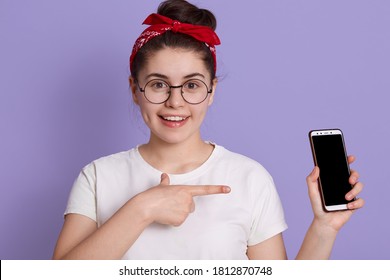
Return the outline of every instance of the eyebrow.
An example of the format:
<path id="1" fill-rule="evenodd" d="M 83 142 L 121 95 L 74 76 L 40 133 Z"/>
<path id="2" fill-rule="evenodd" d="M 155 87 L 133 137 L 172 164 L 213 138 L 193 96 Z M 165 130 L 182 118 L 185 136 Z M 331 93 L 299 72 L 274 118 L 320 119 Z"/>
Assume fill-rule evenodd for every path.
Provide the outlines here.
<path id="1" fill-rule="evenodd" d="M 151 73 L 146 76 L 145 79 L 154 78 L 159 78 L 168 80 L 169 79 L 168 76 L 158 73 Z M 195 72 L 197 73 L 192 73 L 185 76 L 182 78 L 187 79 L 196 77 L 200 77 L 204 79 L 205 79 L 205 76 L 203 74 L 199 73 Z"/>
<path id="2" fill-rule="evenodd" d="M 165 75 L 157 73 L 150 73 L 152 74 L 148 74 L 145 78 L 147 80 L 150 78 L 156 77 L 155 78 L 167 79 L 169 78 Z"/>
<path id="3" fill-rule="evenodd" d="M 189 79 L 188 78 L 200 77 L 205 78 L 205 76 L 203 74 L 199 73 L 193 73 L 191 74 L 187 75 L 183 78 Z"/>

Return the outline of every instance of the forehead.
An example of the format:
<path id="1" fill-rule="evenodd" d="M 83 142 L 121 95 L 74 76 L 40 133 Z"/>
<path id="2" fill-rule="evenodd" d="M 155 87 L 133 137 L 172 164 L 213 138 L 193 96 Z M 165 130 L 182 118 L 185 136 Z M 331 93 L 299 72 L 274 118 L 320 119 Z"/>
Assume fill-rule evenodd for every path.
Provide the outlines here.
<path id="1" fill-rule="evenodd" d="M 207 69 L 204 62 L 199 54 L 193 51 L 180 48 L 165 48 L 155 52 L 150 55 L 143 68 L 140 72 L 139 78 L 141 79 L 146 76 L 152 73 L 158 73 L 168 77 L 173 80 L 179 80 L 193 73 L 200 73 L 210 80 L 210 74 Z"/>

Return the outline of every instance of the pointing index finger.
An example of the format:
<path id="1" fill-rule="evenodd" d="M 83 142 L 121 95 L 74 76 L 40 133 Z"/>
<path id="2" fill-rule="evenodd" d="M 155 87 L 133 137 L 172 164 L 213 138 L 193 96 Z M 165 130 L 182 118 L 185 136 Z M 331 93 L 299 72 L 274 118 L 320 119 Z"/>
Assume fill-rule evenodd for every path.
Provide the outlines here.
<path id="1" fill-rule="evenodd" d="M 202 196 L 206 195 L 219 194 L 228 193 L 231 191 L 230 187 L 222 185 L 201 185 L 199 186 L 188 186 L 190 194 L 193 196 Z"/>

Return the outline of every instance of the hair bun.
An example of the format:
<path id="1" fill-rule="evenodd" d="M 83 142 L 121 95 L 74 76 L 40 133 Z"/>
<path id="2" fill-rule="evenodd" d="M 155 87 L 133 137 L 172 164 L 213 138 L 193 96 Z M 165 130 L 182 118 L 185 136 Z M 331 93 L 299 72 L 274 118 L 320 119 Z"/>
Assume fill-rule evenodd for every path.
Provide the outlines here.
<path id="1" fill-rule="evenodd" d="M 206 9 L 201 9 L 194 5 L 184 0 L 168 0 L 163 2 L 159 5 L 157 13 L 170 18 L 176 20 L 180 21 L 184 23 L 207 26 L 215 30 L 217 24 L 216 19 L 212 12 Z"/>

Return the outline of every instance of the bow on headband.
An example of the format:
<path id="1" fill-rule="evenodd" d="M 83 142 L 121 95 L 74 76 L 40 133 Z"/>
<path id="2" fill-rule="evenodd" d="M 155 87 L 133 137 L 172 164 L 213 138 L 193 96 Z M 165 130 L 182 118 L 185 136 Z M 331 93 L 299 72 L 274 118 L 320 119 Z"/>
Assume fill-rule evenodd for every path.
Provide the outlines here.
<path id="1" fill-rule="evenodd" d="M 216 54 L 215 45 L 219 45 L 220 41 L 217 35 L 211 28 L 206 26 L 183 23 L 179 21 L 170 19 L 170 18 L 154 13 L 148 16 L 142 24 L 152 25 L 145 29 L 135 42 L 130 59 L 130 69 L 132 72 L 132 65 L 134 58 L 136 54 L 148 41 L 157 36 L 161 35 L 170 30 L 176 33 L 181 33 L 186 34 L 194 38 L 199 41 L 204 42 L 209 48 L 213 56 L 214 62 L 214 70 L 216 70 Z"/>

